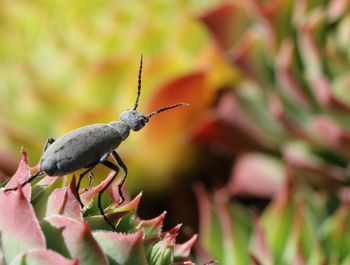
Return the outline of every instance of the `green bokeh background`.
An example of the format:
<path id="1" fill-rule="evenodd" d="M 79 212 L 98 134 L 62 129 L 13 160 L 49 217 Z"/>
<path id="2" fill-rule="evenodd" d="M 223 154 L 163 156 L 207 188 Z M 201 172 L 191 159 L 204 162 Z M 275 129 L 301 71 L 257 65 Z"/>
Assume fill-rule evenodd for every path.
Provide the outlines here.
<path id="1" fill-rule="evenodd" d="M 66 132 L 78 127 L 92 123 L 107 122 L 117 119 L 120 112 L 133 106 L 137 84 L 137 74 L 140 55 L 144 54 L 143 87 L 141 101 L 141 110 L 160 87 L 171 80 L 201 68 L 202 62 L 199 58 L 206 50 L 211 41 L 205 28 L 195 19 L 200 13 L 215 5 L 218 1 L 201 1 L 195 0 L 175 1 L 150 0 L 148 1 L 0 1 L 0 151 L 14 161 L 19 161 L 21 145 L 29 152 L 31 166 L 39 160 L 43 144 L 48 136 L 57 138 Z M 137 168 L 137 160 L 132 158 L 132 152 L 143 152 L 137 148 L 140 141 L 147 141 L 141 134 L 132 134 L 128 142 L 120 147 L 121 154 L 128 153 L 128 164 L 131 170 L 128 185 L 131 190 L 138 190 L 142 184 L 142 168 Z M 157 186 L 157 181 L 144 187 Z M 167 179 L 165 174 L 161 179 Z"/>

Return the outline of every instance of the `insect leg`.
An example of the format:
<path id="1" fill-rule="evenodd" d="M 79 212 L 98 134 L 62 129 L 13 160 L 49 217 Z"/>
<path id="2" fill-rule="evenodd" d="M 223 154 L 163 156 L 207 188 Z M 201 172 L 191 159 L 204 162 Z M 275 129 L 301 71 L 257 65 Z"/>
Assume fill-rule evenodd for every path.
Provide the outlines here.
<path id="1" fill-rule="evenodd" d="M 46 140 L 44 147 L 43 148 L 42 154 L 43 153 L 46 151 L 50 144 L 54 143 L 55 141 L 55 139 L 50 137 Z"/>
<path id="2" fill-rule="evenodd" d="M 77 198 L 81 206 L 82 209 L 84 206 L 82 202 L 79 194 L 79 190 L 80 188 L 81 182 L 84 176 L 88 173 L 89 173 L 96 167 L 99 162 L 96 162 L 85 171 L 81 174 L 80 174 L 76 188 L 77 192 Z"/>
<path id="3" fill-rule="evenodd" d="M 119 184 L 118 185 L 118 192 L 121 198 L 121 202 L 118 204 L 122 204 L 125 200 L 125 199 L 122 192 L 122 187 L 127 177 L 128 171 L 128 170 L 125 164 L 115 150 L 114 152 L 113 150 L 112 155 L 113 157 L 119 166 L 123 169 L 124 173 L 124 175 L 121 180 Z"/>
<path id="4" fill-rule="evenodd" d="M 111 169 L 115 172 L 112 178 L 111 179 L 103 189 L 99 192 L 98 197 L 98 207 L 100 211 L 101 214 L 106 222 L 115 230 L 115 229 L 114 225 L 110 222 L 105 214 L 103 209 L 102 207 L 101 200 L 103 192 L 111 185 L 117 175 L 119 171 L 119 170 L 118 166 L 107 160 L 101 162 L 102 164 Z"/>
<path id="5" fill-rule="evenodd" d="M 93 181 L 94 175 L 93 171 L 90 171 L 88 174 L 89 181 L 88 184 L 88 188 L 86 190 L 92 189 L 91 188 L 93 184 Z"/>
<path id="6" fill-rule="evenodd" d="M 25 181 L 21 184 L 21 187 L 23 187 L 27 184 L 34 180 L 37 177 L 44 174 L 44 172 L 42 172 L 38 171 L 38 172 L 32 175 Z M 15 191 L 19 188 L 17 187 L 13 187 L 15 188 L 8 188 L 4 190 L 6 192 L 11 191 Z"/>

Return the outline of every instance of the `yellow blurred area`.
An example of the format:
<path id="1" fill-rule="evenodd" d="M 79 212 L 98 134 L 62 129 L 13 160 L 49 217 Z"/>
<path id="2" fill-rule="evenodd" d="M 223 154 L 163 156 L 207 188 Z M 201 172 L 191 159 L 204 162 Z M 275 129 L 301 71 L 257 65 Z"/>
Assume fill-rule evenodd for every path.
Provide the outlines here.
<path id="1" fill-rule="evenodd" d="M 19 158 L 21 145 L 28 151 L 31 165 L 36 164 L 40 157 L 42 147 L 47 137 L 57 138 L 72 129 L 93 123 L 106 122 L 118 119 L 119 113 L 133 106 L 136 94 L 138 70 L 140 55 L 144 55 L 140 109 L 148 112 L 165 105 L 183 101 L 191 103 L 192 107 L 169 111 L 153 118 L 146 129 L 138 133 L 131 133 L 129 138 L 118 150 L 131 170 L 128 185 L 131 190 L 141 186 L 145 189 L 168 185 L 171 176 L 189 167 L 191 163 L 192 148 L 186 138 L 186 133 L 211 103 L 216 89 L 235 77 L 218 52 L 215 44 L 210 40 L 209 32 L 194 18 L 220 1 L 202 1 L 198 0 L 174 1 L 148 0 L 150 1 L 0 1 L 0 151 Z"/>

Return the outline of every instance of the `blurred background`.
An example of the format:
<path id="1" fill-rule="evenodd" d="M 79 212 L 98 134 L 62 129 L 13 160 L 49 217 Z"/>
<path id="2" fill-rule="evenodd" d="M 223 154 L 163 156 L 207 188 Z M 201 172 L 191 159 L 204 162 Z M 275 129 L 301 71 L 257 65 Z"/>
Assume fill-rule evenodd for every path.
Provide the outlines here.
<path id="1" fill-rule="evenodd" d="M 350 17 L 348 1 L 342 0 L 255 0 L 237 1 L 233 0 L 131 1 L 5 1 L 0 1 L 0 174 L 2 182 L 16 170 L 22 145 L 28 152 L 31 166 L 37 163 L 47 136 L 57 138 L 70 130 L 93 123 L 108 122 L 119 118 L 119 113 L 134 105 L 140 56 L 144 56 L 140 109 L 146 113 L 163 106 L 179 102 L 191 103 L 190 107 L 172 110 L 154 117 L 142 131 L 132 134 L 117 150 L 130 169 L 126 187 L 131 195 L 145 191 L 139 215 L 146 219 L 167 210 L 167 226 L 183 222 L 185 235 L 200 231 L 200 243 L 196 248 L 197 258 L 201 263 L 213 258 L 227 264 L 307 264 L 350 264 L 349 199 L 350 95 L 349 59 Z M 102 166 L 95 171 L 95 184 L 109 174 Z"/>

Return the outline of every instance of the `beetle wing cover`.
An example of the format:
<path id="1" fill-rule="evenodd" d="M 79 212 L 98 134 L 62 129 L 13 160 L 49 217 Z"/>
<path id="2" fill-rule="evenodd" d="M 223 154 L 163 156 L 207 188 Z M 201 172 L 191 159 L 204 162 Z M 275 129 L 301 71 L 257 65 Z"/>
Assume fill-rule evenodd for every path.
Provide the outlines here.
<path id="1" fill-rule="evenodd" d="M 88 126 L 82 127 L 72 131 L 64 135 L 55 141 L 44 153 L 41 160 L 41 170 L 50 173 L 50 175 L 63 175 L 91 165 L 97 162 L 107 153 L 111 152 L 118 147 L 122 140 L 121 136 L 118 133 L 113 127 L 107 124 L 94 124 Z"/>

